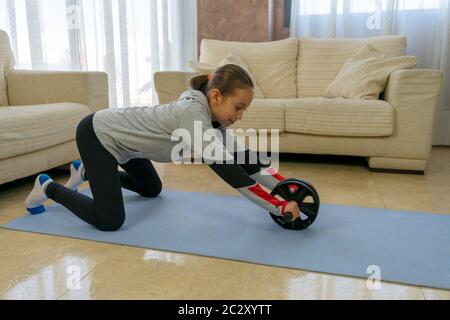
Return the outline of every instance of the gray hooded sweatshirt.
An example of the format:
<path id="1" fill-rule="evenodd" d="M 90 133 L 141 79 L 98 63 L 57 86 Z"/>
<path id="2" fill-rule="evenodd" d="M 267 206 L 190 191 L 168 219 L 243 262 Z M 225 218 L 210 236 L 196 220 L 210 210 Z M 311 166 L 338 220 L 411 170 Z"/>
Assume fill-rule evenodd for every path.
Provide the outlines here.
<path id="1" fill-rule="evenodd" d="M 236 157 L 236 153 L 229 152 L 224 145 L 229 139 L 233 139 L 230 144 L 235 152 L 249 150 L 237 141 L 233 136 L 228 134 L 227 130 L 218 123 L 213 121 L 207 98 L 203 92 L 191 89 L 184 92 L 177 101 L 151 107 L 135 107 L 99 110 L 95 113 L 93 119 L 94 130 L 99 140 L 105 148 L 112 154 L 119 164 L 124 164 L 133 158 L 144 158 L 160 162 L 167 162 L 191 160 L 191 151 L 187 155 L 173 152 L 174 148 L 180 145 L 180 139 L 174 139 L 174 132 L 181 129 L 191 137 L 191 141 L 183 139 L 184 144 L 191 150 L 198 148 L 204 149 L 213 144 L 221 151 L 221 159 L 229 160 Z M 250 176 L 237 164 L 214 164 L 210 166 L 218 175 L 239 192 L 256 204 L 277 215 L 282 213 L 286 202 L 280 201 L 273 197 L 262 189 L 255 180 L 271 190 L 280 180 L 279 175 L 262 174 L 259 172 Z M 194 139 L 194 135 L 200 133 L 210 132 L 208 141 L 203 139 L 199 141 Z M 203 160 L 213 160 L 213 158 L 205 159 L 205 154 L 201 154 Z M 261 171 L 267 168 L 261 167 Z"/>
<path id="2" fill-rule="evenodd" d="M 152 107 L 106 109 L 96 112 L 93 119 L 94 130 L 99 140 L 111 154 L 115 157 L 119 164 L 123 164 L 134 158 L 145 158 L 159 162 L 169 162 L 182 159 L 172 159 L 172 150 L 180 141 L 172 141 L 172 133 L 177 129 L 185 129 L 194 138 L 194 121 L 201 121 L 202 131 L 214 130 L 211 118 L 211 113 L 206 96 L 201 91 L 193 90 L 188 90 L 181 95 L 178 101 Z M 219 138 L 226 129 L 218 126 L 217 138 Z"/>

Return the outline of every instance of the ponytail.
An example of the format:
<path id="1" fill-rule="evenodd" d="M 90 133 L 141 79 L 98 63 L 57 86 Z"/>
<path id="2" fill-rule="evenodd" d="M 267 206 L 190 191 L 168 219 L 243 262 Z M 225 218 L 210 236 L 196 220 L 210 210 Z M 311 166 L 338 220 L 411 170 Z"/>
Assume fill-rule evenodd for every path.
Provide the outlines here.
<path id="1" fill-rule="evenodd" d="M 208 79 L 208 75 L 199 75 L 192 78 L 191 77 L 190 83 L 190 87 L 195 90 L 202 91 L 206 96 L 209 91 L 208 84 L 210 82 Z"/>

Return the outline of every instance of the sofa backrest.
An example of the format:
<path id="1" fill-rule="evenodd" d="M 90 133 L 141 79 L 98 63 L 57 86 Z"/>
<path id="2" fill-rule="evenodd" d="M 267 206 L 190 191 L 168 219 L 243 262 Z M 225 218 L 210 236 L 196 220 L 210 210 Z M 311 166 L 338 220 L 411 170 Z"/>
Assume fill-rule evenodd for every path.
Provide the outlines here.
<path id="1" fill-rule="evenodd" d="M 13 54 L 10 45 L 8 34 L 2 30 L 0 30 L 0 106 L 8 105 L 7 89 L 6 84 L 6 76 L 9 71 L 13 68 L 15 63 Z"/>
<path id="2" fill-rule="evenodd" d="M 371 44 L 374 48 L 388 56 L 396 56 L 405 55 L 407 43 L 406 37 L 402 36 L 383 36 L 379 37 L 352 39 L 350 38 L 321 38 L 301 37 L 298 42 L 299 46 L 299 52 L 297 70 L 297 93 L 298 97 L 313 97 L 322 96 L 324 90 L 335 77 L 346 61 L 358 51 L 358 49 L 367 43 Z"/>
<path id="3" fill-rule="evenodd" d="M 246 42 L 238 42 L 202 39 L 200 53 L 200 62 L 217 65 L 230 53 L 235 53 L 241 57 L 255 78 L 262 90 L 266 98 L 296 98 L 296 69 L 298 49 L 298 41 L 295 37 L 278 41 L 254 43 Z"/>

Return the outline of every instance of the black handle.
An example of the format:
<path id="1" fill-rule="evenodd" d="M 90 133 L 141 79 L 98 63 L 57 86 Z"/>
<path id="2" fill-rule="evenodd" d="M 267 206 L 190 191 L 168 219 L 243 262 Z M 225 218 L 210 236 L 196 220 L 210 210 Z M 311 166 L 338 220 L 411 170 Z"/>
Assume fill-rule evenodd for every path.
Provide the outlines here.
<path id="1" fill-rule="evenodd" d="M 292 220 L 293 216 L 291 212 L 285 212 L 282 216 L 283 221 L 286 222 L 290 222 Z"/>

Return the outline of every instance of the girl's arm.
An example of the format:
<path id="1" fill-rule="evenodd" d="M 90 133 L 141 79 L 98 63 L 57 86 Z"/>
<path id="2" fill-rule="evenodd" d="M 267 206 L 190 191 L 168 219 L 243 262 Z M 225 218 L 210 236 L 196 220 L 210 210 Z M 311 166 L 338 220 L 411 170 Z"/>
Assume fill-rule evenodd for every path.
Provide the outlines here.
<path id="1" fill-rule="evenodd" d="M 210 166 L 212 170 L 222 178 L 226 182 L 244 196 L 257 205 L 276 215 L 281 215 L 285 213 L 285 209 L 288 204 L 288 201 L 280 200 L 268 193 L 252 178 L 248 174 L 240 165 L 236 163 L 236 158 L 233 157 L 233 153 L 228 152 L 221 139 L 224 135 L 218 130 L 207 130 L 212 128 L 211 122 L 205 119 L 198 121 L 198 119 L 202 119 L 201 113 L 188 112 L 178 118 L 179 127 L 187 130 L 192 138 L 190 141 L 183 140 L 187 145 L 191 151 L 200 149 L 204 151 L 202 159 Z M 214 155 L 223 161 L 216 161 L 212 158 L 208 158 L 206 151 L 211 146 L 219 153 Z M 196 135 L 196 131 L 198 131 L 204 139 L 195 139 Z"/>
<path id="2" fill-rule="evenodd" d="M 275 197 L 265 191 L 255 180 L 251 178 L 241 166 L 237 164 L 226 164 L 228 163 L 220 164 L 213 163 L 209 164 L 210 168 L 226 182 L 244 196 L 257 205 L 276 215 L 283 215 L 285 212 L 286 206 L 288 202 L 283 200 L 279 200 Z"/>
<path id="3" fill-rule="evenodd" d="M 270 164 L 263 164 L 260 159 L 258 153 L 247 149 L 245 151 L 239 152 L 234 152 L 234 159 L 245 159 L 245 162 L 237 162 L 244 170 L 250 177 L 268 189 L 273 190 L 279 182 L 284 181 L 286 178 L 280 174 L 275 171 Z M 255 163 L 251 163 L 251 160 Z M 256 159 L 256 161 L 253 160 L 252 159 Z"/>
<path id="4" fill-rule="evenodd" d="M 230 140 L 234 143 L 233 150 L 234 150 L 233 157 L 236 164 L 239 164 L 250 177 L 268 189 L 273 190 L 279 182 L 284 181 L 286 178 L 272 168 L 271 164 L 264 164 L 262 163 L 258 153 L 250 150 L 234 136 L 228 132 L 227 132 L 225 128 L 221 128 L 220 131 L 223 137 L 223 143 L 226 144 Z M 296 191 L 296 187 L 292 186 L 292 191 Z"/>

